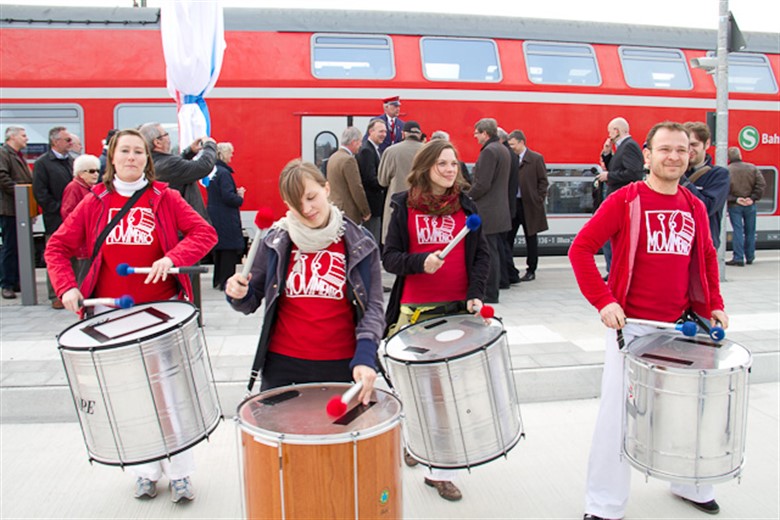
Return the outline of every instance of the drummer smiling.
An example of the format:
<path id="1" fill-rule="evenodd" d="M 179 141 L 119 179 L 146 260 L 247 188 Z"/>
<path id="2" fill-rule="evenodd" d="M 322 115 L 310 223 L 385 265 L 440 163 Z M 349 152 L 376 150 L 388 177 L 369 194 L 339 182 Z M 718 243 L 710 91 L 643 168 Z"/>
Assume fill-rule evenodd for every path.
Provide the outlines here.
<path id="1" fill-rule="evenodd" d="M 647 180 L 631 184 L 611 194 L 576 237 L 569 251 L 569 256 L 580 290 L 589 302 L 598 309 L 602 322 L 610 329 L 607 334 L 600 408 L 593 437 L 588 468 L 585 519 L 623 518 L 628 501 L 631 475 L 629 463 L 621 458 L 622 421 L 621 408 L 624 402 L 622 357 L 617 342 L 621 333 L 625 346 L 637 337 L 656 332 L 656 328 L 626 323 L 626 317 L 668 322 L 674 322 L 689 310 L 726 328 L 728 321 L 720 291 L 717 257 L 710 234 L 706 206 L 686 190 L 678 188 L 678 183 L 688 166 L 689 136 L 680 123 L 665 122 L 655 125 L 649 132 L 644 156 L 650 171 Z M 693 485 L 671 484 L 672 493 L 704 512 L 714 514 L 719 512 L 712 484 Z M 613 259 L 608 285 L 602 281 L 593 256 L 608 239 L 612 243 Z"/>

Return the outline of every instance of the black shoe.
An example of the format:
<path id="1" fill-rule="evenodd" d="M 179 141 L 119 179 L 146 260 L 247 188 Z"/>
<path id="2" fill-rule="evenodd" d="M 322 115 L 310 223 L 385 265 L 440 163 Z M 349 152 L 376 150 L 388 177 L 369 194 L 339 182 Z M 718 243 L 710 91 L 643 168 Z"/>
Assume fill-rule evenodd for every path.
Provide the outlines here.
<path id="1" fill-rule="evenodd" d="M 13 291 L 18 293 L 21 292 L 21 288 L 19 284 L 17 284 L 13 286 Z M 752 263 L 752 260 L 751 262 L 748 263 Z"/>
<path id="2" fill-rule="evenodd" d="M 602 277 L 602 280 L 605 282 L 607 282 L 609 277 L 609 274 L 608 273 Z"/>
<path id="3" fill-rule="evenodd" d="M 499 289 L 509 289 L 511 288 L 511 284 L 509 283 L 499 284 Z"/>
<path id="4" fill-rule="evenodd" d="M 719 513 L 720 509 L 718 504 L 714 499 L 704 503 L 696 502 L 692 500 L 683 497 L 679 497 L 684 501 L 690 504 L 697 509 L 703 512 L 714 515 Z"/>
<path id="5" fill-rule="evenodd" d="M 741 267 L 745 265 L 746 264 L 742 261 L 730 260 L 725 262 L 725 265 L 730 266 L 739 266 Z"/>
<path id="6" fill-rule="evenodd" d="M 746 264 L 748 265 L 752 265 L 754 261 L 755 260 L 750 259 L 752 260 L 746 260 Z"/>
<path id="7" fill-rule="evenodd" d="M 384 293 L 390 293 L 392 290 L 392 288 L 388 286 L 383 286 L 382 288 Z"/>
<path id="8" fill-rule="evenodd" d="M 583 520 L 607 520 L 605 518 L 590 514 L 586 514 L 583 516 Z"/>
<path id="9" fill-rule="evenodd" d="M 7 299 L 15 299 L 16 295 L 12 288 L 2 288 L 2 298 Z"/>
<path id="10" fill-rule="evenodd" d="M 521 282 L 526 282 L 535 280 L 535 273 L 527 270 L 523 277 L 519 278 Z"/>

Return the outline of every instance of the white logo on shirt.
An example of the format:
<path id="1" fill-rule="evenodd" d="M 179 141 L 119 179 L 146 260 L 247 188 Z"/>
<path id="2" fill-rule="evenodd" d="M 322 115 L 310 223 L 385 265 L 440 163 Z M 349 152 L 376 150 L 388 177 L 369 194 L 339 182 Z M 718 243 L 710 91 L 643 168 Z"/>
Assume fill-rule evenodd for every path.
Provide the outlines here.
<path id="1" fill-rule="evenodd" d="M 134 207 L 130 209 L 128 213 L 111 231 L 106 239 L 106 244 L 141 245 L 148 245 L 153 243 L 154 239 L 153 233 L 155 229 L 155 219 L 151 208 Z M 108 216 L 109 222 L 119 212 L 119 208 L 110 208 Z"/>
<path id="2" fill-rule="evenodd" d="M 310 297 L 332 299 L 343 299 L 346 279 L 346 256 L 341 253 L 326 251 L 320 251 L 315 253 L 296 253 L 296 260 L 287 279 L 286 292 L 286 297 Z M 307 272 L 307 265 L 310 265 L 310 272 Z"/>
<path id="3" fill-rule="evenodd" d="M 686 256 L 690 254 L 695 232 L 695 223 L 691 213 L 677 210 L 664 210 L 660 211 L 645 211 L 647 234 L 647 252 L 658 254 L 674 254 Z"/>
<path id="4" fill-rule="evenodd" d="M 455 228 L 455 220 L 451 215 L 442 216 L 416 215 L 416 228 L 419 244 L 445 244 L 451 242 L 454 236 L 453 232 Z"/>

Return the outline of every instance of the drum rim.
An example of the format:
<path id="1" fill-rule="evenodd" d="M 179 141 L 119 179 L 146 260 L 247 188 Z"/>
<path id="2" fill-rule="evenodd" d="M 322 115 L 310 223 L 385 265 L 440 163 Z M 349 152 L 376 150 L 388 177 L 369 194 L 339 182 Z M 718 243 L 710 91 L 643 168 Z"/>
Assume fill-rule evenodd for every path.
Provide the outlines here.
<path id="1" fill-rule="evenodd" d="M 644 464 L 627 452 L 625 448 L 625 436 L 621 443 L 621 455 L 625 456 L 633 467 L 645 475 L 669 482 L 677 482 L 687 484 L 713 484 L 725 482 L 740 477 L 745 465 L 745 454 L 742 449 L 739 465 L 735 468 L 723 474 L 710 476 L 688 477 L 651 468 Z"/>
<path id="2" fill-rule="evenodd" d="M 411 360 L 399 359 L 393 356 L 385 350 L 383 357 L 387 358 L 401 365 L 420 365 L 441 364 L 471 356 L 475 353 L 481 350 L 486 350 L 497 344 L 502 337 L 506 335 L 506 330 L 502 330 L 501 334 L 489 343 L 477 347 L 467 352 L 461 353 L 456 355 L 429 360 Z"/>
<path id="3" fill-rule="evenodd" d="M 60 351 L 79 352 L 89 352 L 114 349 L 143 343 L 155 339 L 187 324 L 194 318 L 196 319 L 199 312 L 197 308 L 191 302 L 180 300 L 163 300 L 159 301 L 147 302 L 135 306 L 130 309 L 134 309 L 143 306 L 149 306 L 162 303 L 169 304 L 183 304 L 191 308 L 192 313 L 184 318 L 180 321 L 170 324 L 163 329 L 150 335 L 132 340 L 125 340 L 107 345 L 81 346 L 64 345 L 60 343 L 62 336 L 72 329 L 84 324 L 85 320 L 81 320 L 68 327 L 57 335 L 58 348 Z M 116 309 L 98 316 L 102 316 L 111 312 L 129 310 L 129 309 Z"/>
<path id="4" fill-rule="evenodd" d="M 697 375 L 701 372 L 708 372 L 714 374 L 723 374 L 735 371 L 743 372 L 748 370 L 752 367 L 753 359 L 752 351 L 746 347 L 731 340 L 730 344 L 741 349 L 747 353 L 747 362 L 730 367 L 714 368 L 691 368 L 671 366 L 661 364 L 649 361 L 638 356 L 634 353 L 630 351 L 630 345 L 623 352 L 625 361 L 641 366 L 649 370 L 678 374 Z"/>
<path id="5" fill-rule="evenodd" d="M 104 459 L 97 457 L 95 453 L 90 446 L 87 446 L 90 461 L 94 461 L 107 466 L 119 466 L 119 467 L 140 465 L 157 461 L 174 456 L 187 450 L 195 446 L 204 440 L 208 440 L 211 435 L 216 429 L 224 418 L 221 408 L 217 407 L 218 414 L 212 425 L 208 427 L 206 431 L 201 434 L 190 442 L 183 446 L 166 454 L 148 458 L 126 462 L 116 462 L 115 459 Z"/>
<path id="6" fill-rule="evenodd" d="M 520 427 L 518 432 L 509 444 L 502 451 L 490 456 L 477 462 L 467 464 L 447 465 L 426 461 L 420 458 L 414 457 L 423 465 L 438 469 L 468 469 L 489 463 L 497 459 L 502 456 L 507 457 L 509 452 L 516 447 L 520 440 L 525 438 L 525 433 L 522 424 L 522 419 L 519 422 Z M 405 445 L 410 454 L 413 453 L 405 438 Z"/>
<path id="7" fill-rule="evenodd" d="M 378 436 L 392 430 L 400 425 L 403 414 L 403 402 L 391 392 L 375 387 L 374 391 L 380 392 L 397 401 L 399 408 L 398 413 L 384 423 L 355 432 L 347 432 L 335 434 L 314 434 L 310 435 L 285 433 L 269 430 L 245 423 L 241 417 L 240 410 L 250 401 L 255 399 L 265 392 L 260 392 L 247 397 L 238 405 L 234 419 L 238 428 L 242 431 L 268 442 L 298 445 L 333 445 L 346 443 Z M 350 385 L 348 383 L 338 382 L 324 382 L 320 383 L 309 383 L 283 386 L 265 391 L 286 391 L 292 389 L 337 385 L 343 386 L 346 390 Z"/>

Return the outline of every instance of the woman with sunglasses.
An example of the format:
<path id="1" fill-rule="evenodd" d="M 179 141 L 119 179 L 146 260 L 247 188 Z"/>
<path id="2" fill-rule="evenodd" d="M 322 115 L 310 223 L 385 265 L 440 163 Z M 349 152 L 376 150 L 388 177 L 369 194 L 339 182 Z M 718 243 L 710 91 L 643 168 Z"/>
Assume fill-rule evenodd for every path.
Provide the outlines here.
<path id="1" fill-rule="evenodd" d="M 100 170 L 100 161 L 98 157 L 85 154 L 77 157 L 73 164 L 73 179 L 65 188 L 60 209 L 63 223 L 76 207 L 98 181 Z M 71 260 L 72 265 L 78 283 L 82 282 L 89 266 L 89 253 L 85 247 L 81 248 Z"/>

